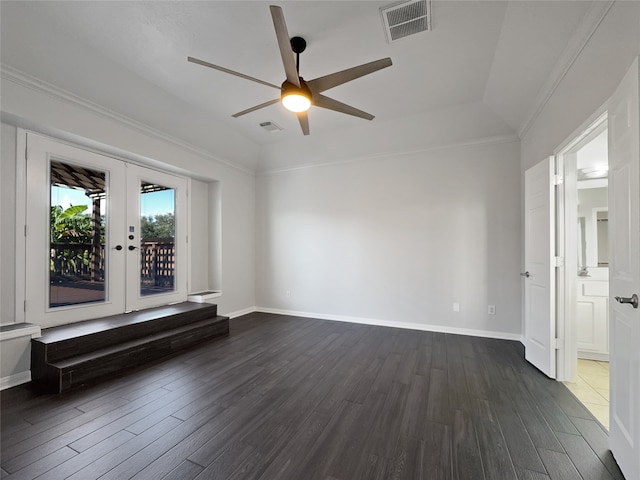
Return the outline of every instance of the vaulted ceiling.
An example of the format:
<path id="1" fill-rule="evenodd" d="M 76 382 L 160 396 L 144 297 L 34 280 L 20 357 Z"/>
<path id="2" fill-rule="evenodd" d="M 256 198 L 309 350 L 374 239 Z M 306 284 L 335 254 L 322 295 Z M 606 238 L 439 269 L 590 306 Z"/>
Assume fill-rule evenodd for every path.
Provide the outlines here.
<path id="1" fill-rule="evenodd" d="M 277 104 L 234 119 L 231 114 L 279 96 L 277 90 L 187 62 L 187 56 L 196 57 L 278 85 L 285 79 L 267 1 L 153 1 L 147 2 L 85 1 L 1 1 L 1 61 L 4 69 L 27 75 L 207 150 L 215 148 L 210 142 L 248 142 L 257 151 L 292 145 L 348 136 L 350 132 L 364 132 L 373 125 L 406 123 L 406 129 L 419 129 L 420 121 L 432 121 L 456 111 L 461 123 L 470 115 L 496 124 L 495 132 L 517 134 L 524 129 L 549 88 L 549 77 L 556 75 L 590 13 L 597 1 L 470 1 L 432 0 L 432 29 L 388 44 L 382 25 L 380 9 L 393 1 L 282 1 L 282 6 L 290 34 L 304 36 L 308 49 L 301 55 L 300 75 L 310 79 L 377 59 L 391 56 L 393 66 L 325 92 L 330 96 L 377 116 L 372 122 L 314 107 L 309 113 L 312 140 L 303 140 L 296 116 Z M 284 129 L 270 134 L 258 125 L 271 120 Z M 246 165 L 254 169 L 256 159 L 248 159 Z"/>

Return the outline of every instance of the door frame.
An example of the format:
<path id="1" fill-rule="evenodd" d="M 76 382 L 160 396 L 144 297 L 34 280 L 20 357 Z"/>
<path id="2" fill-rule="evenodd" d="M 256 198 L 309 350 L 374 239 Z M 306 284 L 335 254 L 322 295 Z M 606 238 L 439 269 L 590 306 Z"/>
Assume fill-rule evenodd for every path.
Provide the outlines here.
<path id="1" fill-rule="evenodd" d="M 565 177 L 562 192 L 558 197 L 558 210 L 563 213 L 563 222 L 558 225 L 558 232 L 564 236 L 558 237 L 559 254 L 565 257 L 564 265 L 559 270 L 558 275 L 562 275 L 562 281 L 558 280 L 558 306 L 557 310 L 558 334 L 564 336 L 564 347 L 561 341 L 558 356 L 558 373 L 557 380 L 573 380 L 577 363 L 577 340 L 575 315 L 577 275 L 577 256 L 566 252 L 576 252 L 577 235 L 577 185 L 571 185 L 577 176 L 575 152 L 582 142 L 605 122 L 609 130 L 608 141 L 610 166 L 612 155 L 611 147 L 613 100 L 629 100 L 623 88 L 633 88 L 633 104 L 629 104 L 633 110 L 630 116 L 627 108 L 627 122 L 633 121 L 633 146 L 634 162 L 638 161 L 638 110 L 640 106 L 638 98 L 638 91 L 640 79 L 638 64 L 640 57 L 636 57 L 620 84 L 603 105 L 576 129 L 554 152 L 561 164 Z M 616 422 L 611 422 L 609 437 L 609 445 L 617 462 L 631 474 L 638 472 L 640 465 L 637 461 L 638 443 L 640 431 L 638 417 L 631 414 L 627 420 L 633 423 L 629 426 L 633 438 L 614 426 Z M 612 313 L 617 305 L 610 301 L 615 293 L 630 296 L 633 291 L 616 292 L 613 278 L 609 275 L 609 345 L 611 365 L 611 381 L 609 387 L 611 394 L 610 411 L 613 418 L 615 408 L 619 406 L 615 398 L 617 386 L 630 384 L 614 379 L 618 373 L 617 361 L 622 354 L 612 346 L 615 330 Z M 610 180 L 609 185 L 609 211 L 615 214 L 618 210 L 613 208 L 611 200 L 617 193 Z M 632 266 L 634 278 L 629 281 L 632 290 L 638 289 L 637 263 Z M 640 395 L 640 390 L 635 382 L 635 391 L 624 391 L 634 399 Z M 638 209 L 638 191 L 633 191 L 634 208 Z M 637 163 L 633 163 L 636 168 L 631 178 L 638 182 Z M 632 354 L 631 369 L 637 368 L 637 359 Z M 638 353 L 631 345 L 626 345 L 626 352 Z M 615 257 L 612 253 L 615 248 L 610 241 L 610 259 Z M 631 244 L 631 251 L 637 254 L 637 245 Z M 637 212 L 633 211 L 631 219 L 637 221 Z M 637 233 L 637 223 L 631 231 Z M 635 335 L 638 331 L 636 322 L 636 330 L 631 332 Z M 620 461 L 629 462 L 624 466 Z M 633 261 L 638 262 L 637 256 Z"/>
<path id="2" fill-rule="evenodd" d="M 62 134 L 58 136 L 56 131 L 45 133 L 27 128 L 17 127 L 16 150 L 16 193 L 15 238 L 15 323 L 22 323 L 26 322 L 25 308 L 27 284 L 27 277 L 25 269 L 26 255 L 26 240 L 25 231 L 27 220 L 27 136 L 32 135 L 92 153 L 108 157 L 126 164 L 135 165 L 153 171 L 173 176 L 185 180 L 187 189 L 185 226 L 184 231 L 187 239 L 184 255 L 184 272 L 183 277 L 186 284 L 186 294 L 183 301 L 187 301 L 191 279 L 191 270 L 192 248 L 191 243 L 188 239 L 191 235 L 191 197 L 188 193 L 191 189 L 191 178 L 172 166 L 163 164 L 157 161 L 136 155 L 126 156 L 104 144 L 100 144 L 84 138 Z M 172 304 L 178 302 L 172 301 L 167 304 Z"/>
<path id="3" fill-rule="evenodd" d="M 557 353 L 557 372 L 556 380 L 561 381 L 572 381 L 576 375 L 578 350 L 577 345 L 577 327 L 575 319 L 578 262 L 575 254 L 577 239 L 577 176 L 576 151 L 587 142 L 592 133 L 606 123 L 608 118 L 607 109 L 604 104 L 576 129 L 554 152 L 558 162 L 557 167 L 563 178 L 559 188 L 557 199 L 557 240 L 558 256 L 564 258 L 564 262 L 557 270 L 557 329 L 558 337 L 561 341 Z"/>

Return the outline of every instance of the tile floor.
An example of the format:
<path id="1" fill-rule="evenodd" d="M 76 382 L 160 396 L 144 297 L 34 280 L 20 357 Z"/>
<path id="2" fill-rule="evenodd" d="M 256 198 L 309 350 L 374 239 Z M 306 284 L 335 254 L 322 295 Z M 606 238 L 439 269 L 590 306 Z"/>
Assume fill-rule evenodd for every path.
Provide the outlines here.
<path id="1" fill-rule="evenodd" d="M 609 363 L 605 362 L 582 359 L 578 359 L 577 375 L 574 382 L 564 382 L 569 389 L 608 430 L 609 426 Z"/>

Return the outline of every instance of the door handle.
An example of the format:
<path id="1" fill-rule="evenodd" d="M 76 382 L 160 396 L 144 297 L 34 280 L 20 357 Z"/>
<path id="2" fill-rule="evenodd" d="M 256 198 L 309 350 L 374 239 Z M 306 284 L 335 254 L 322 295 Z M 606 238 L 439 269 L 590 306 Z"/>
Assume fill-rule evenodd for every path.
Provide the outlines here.
<path id="1" fill-rule="evenodd" d="M 520 273 L 520 277 L 521 276 L 528 278 L 531 276 L 529 272 L 527 271 L 523 272 L 525 273 Z"/>
<path id="2" fill-rule="evenodd" d="M 622 304 L 631 304 L 635 310 L 639 307 L 639 302 L 637 294 L 634 294 L 630 297 L 624 297 L 616 296 L 615 299 L 618 302 Z"/>
<path id="3" fill-rule="evenodd" d="M 138 247 L 131 245 L 129 245 L 128 248 L 129 251 L 132 251 L 136 249 Z"/>
<path id="4" fill-rule="evenodd" d="M 113 247 L 115 250 L 119 251 L 123 249 L 122 245 L 115 245 L 117 246 Z"/>

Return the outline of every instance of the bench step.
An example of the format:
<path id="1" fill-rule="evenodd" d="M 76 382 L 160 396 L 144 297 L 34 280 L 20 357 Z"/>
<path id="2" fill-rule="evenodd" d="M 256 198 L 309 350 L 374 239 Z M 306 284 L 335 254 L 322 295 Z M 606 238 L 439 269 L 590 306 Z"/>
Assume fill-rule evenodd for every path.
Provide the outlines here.
<path id="1" fill-rule="evenodd" d="M 217 305 L 184 302 L 179 304 L 153 308 L 145 310 L 80 322 L 46 329 L 42 331 L 42 336 L 34 340 L 33 344 L 34 348 L 39 349 L 44 361 L 51 363 L 68 357 L 92 352 L 96 350 L 128 340 L 156 333 L 217 316 Z"/>
<path id="2" fill-rule="evenodd" d="M 179 308 L 176 314 L 175 306 L 158 308 L 153 312 L 138 312 L 53 328 L 43 331 L 42 338 L 32 339 L 32 378 L 37 389 L 51 392 L 60 392 L 113 375 L 117 373 L 172 354 L 180 350 L 229 333 L 229 318 L 215 315 L 217 310 L 214 305 L 192 304 L 200 307 L 193 309 L 189 306 Z M 196 314 L 192 317 L 183 315 L 189 311 Z"/>

